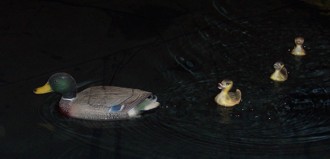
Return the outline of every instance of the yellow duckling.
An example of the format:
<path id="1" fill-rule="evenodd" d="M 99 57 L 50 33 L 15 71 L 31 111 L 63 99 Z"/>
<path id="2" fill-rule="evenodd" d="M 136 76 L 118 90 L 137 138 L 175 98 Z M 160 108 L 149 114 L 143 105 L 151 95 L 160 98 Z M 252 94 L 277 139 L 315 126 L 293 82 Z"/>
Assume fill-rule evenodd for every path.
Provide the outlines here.
<path id="1" fill-rule="evenodd" d="M 291 54 L 295 55 L 296 56 L 305 56 L 306 54 L 306 53 L 302 45 L 303 45 L 304 41 L 304 38 L 302 37 L 296 37 L 295 40 L 295 44 L 296 44 L 294 48 L 292 49 Z"/>
<path id="2" fill-rule="evenodd" d="M 219 105 L 227 107 L 231 107 L 240 103 L 241 99 L 241 91 L 238 89 L 236 89 L 236 92 L 229 92 L 233 85 L 233 81 L 229 80 L 224 80 L 219 84 L 218 88 L 222 90 L 215 98 L 215 102 Z"/>
<path id="3" fill-rule="evenodd" d="M 288 74 L 286 68 L 285 68 L 283 63 L 281 62 L 277 62 L 274 64 L 274 68 L 275 70 L 270 77 L 272 80 L 282 82 L 286 80 L 287 80 L 288 76 Z"/>

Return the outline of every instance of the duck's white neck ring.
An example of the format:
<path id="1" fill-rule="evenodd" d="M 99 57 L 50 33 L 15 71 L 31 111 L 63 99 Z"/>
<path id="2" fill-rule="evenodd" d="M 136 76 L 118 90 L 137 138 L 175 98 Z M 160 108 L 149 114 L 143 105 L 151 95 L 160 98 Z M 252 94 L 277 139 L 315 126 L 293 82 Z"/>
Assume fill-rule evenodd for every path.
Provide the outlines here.
<path id="1" fill-rule="evenodd" d="M 62 97 L 61 99 L 63 100 L 72 101 L 76 99 L 77 98 L 66 98 Z"/>

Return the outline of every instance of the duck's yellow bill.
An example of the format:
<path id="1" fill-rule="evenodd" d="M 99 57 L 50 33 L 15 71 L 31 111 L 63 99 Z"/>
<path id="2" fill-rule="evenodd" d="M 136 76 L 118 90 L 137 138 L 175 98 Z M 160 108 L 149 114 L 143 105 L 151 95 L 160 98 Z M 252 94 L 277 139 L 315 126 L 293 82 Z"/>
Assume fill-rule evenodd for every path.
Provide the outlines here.
<path id="1" fill-rule="evenodd" d="M 53 91 L 48 81 L 44 86 L 39 87 L 34 90 L 34 93 L 37 94 L 43 94 L 48 93 Z"/>

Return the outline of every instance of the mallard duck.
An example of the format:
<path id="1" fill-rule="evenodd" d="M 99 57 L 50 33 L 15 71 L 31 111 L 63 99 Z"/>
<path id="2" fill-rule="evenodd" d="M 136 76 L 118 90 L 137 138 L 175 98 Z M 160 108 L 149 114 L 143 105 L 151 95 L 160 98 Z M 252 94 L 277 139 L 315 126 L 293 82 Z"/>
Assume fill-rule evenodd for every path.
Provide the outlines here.
<path id="1" fill-rule="evenodd" d="M 282 82 L 286 80 L 287 80 L 288 76 L 288 74 L 286 68 L 285 68 L 283 63 L 281 62 L 276 62 L 273 66 L 275 70 L 270 77 L 271 79 L 275 81 Z"/>
<path id="2" fill-rule="evenodd" d="M 305 56 L 306 54 L 306 53 L 303 47 L 304 39 L 303 37 L 296 37 L 294 41 L 295 41 L 295 47 L 292 49 L 291 54 L 295 55 L 296 56 Z"/>
<path id="3" fill-rule="evenodd" d="M 238 89 L 236 89 L 236 92 L 229 92 L 233 85 L 233 81 L 229 80 L 224 80 L 220 83 L 218 83 L 218 88 L 222 90 L 215 98 L 215 102 L 219 105 L 227 107 L 231 107 L 240 103 L 241 99 L 241 91 Z"/>
<path id="4" fill-rule="evenodd" d="M 155 108 L 159 106 L 159 102 L 157 102 L 157 98 L 150 92 L 145 91 L 137 89 L 127 88 L 112 86 L 96 86 L 90 87 L 78 93 L 77 92 L 76 83 L 74 78 L 70 75 L 66 73 L 55 73 L 50 77 L 48 81 L 45 85 L 35 89 L 34 92 L 36 94 L 42 94 L 52 92 L 56 92 L 62 94 L 62 98 L 59 102 L 60 111 L 69 117 L 76 118 L 91 120 L 105 120 L 126 119 L 135 117 L 139 117 L 140 112 L 150 110 Z"/>

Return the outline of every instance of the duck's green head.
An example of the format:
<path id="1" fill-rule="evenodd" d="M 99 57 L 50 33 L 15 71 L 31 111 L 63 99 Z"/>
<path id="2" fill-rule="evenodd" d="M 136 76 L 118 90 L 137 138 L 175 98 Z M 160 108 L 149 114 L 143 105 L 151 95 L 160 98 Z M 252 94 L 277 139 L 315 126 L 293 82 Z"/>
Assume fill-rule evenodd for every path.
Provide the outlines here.
<path id="1" fill-rule="evenodd" d="M 54 73 L 49 79 L 47 83 L 43 86 L 36 88 L 34 91 L 35 94 L 43 94 L 51 92 L 56 92 L 62 94 L 63 98 L 72 98 L 76 97 L 76 83 L 73 77 L 70 75 L 66 73 Z"/>

